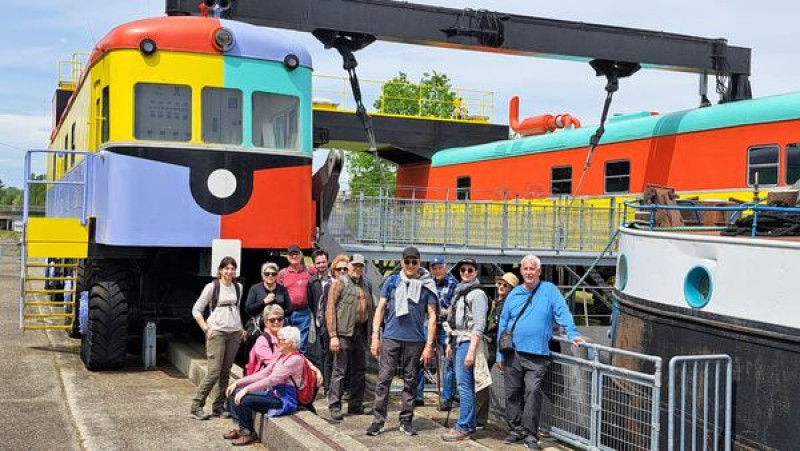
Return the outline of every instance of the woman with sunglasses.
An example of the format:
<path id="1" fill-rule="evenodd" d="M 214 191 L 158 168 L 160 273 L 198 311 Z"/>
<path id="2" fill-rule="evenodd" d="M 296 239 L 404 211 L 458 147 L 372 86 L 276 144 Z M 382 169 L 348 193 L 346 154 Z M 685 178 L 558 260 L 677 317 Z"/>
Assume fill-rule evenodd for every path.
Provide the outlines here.
<path id="1" fill-rule="evenodd" d="M 485 354 L 478 349 L 482 346 L 482 338 L 485 331 L 489 301 L 487 296 L 480 287 L 477 262 L 469 257 L 461 260 L 457 266 L 461 281 L 456 288 L 448 314 L 448 323 L 452 332 L 447 346 L 446 353 L 448 359 L 454 359 L 454 364 L 460 401 L 459 408 L 459 416 L 454 428 L 441 438 L 446 441 L 457 441 L 469 439 L 476 429 L 475 389 L 476 385 L 475 367 L 477 358 Z"/>
<path id="2" fill-rule="evenodd" d="M 245 310 L 248 315 L 252 317 L 257 317 L 261 315 L 267 305 L 278 305 L 282 307 L 286 316 L 290 313 L 290 305 L 289 294 L 286 288 L 277 283 L 278 265 L 273 262 L 267 262 L 262 265 L 261 269 L 262 281 L 251 286 L 249 290 L 245 306 Z"/>
<path id="3" fill-rule="evenodd" d="M 265 307 L 262 316 L 263 322 L 265 326 L 263 332 L 256 339 L 254 345 L 250 351 L 247 365 L 245 369 L 246 375 L 253 374 L 273 362 L 279 355 L 276 344 L 278 331 L 283 327 L 285 314 L 284 310 L 280 305 L 274 304 L 270 304 Z"/>

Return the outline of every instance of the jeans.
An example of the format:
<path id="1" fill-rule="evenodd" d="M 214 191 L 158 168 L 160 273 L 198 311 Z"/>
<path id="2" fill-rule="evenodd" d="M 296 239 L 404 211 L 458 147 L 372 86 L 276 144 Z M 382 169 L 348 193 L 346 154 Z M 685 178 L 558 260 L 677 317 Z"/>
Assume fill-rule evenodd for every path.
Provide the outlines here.
<path id="1" fill-rule="evenodd" d="M 301 342 L 298 349 L 302 354 L 307 355 L 309 335 L 311 324 L 311 313 L 309 308 L 298 310 L 292 310 L 285 325 L 297 327 L 299 329 L 301 337 Z"/>
<path id="2" fill-rule="evenodd" d="M 439 369 L 442 373 L 440 392 L 441 392 L 441 402 L 452 402 L 455 376 L 455 371 L 453 361 L 446 358 L 446 342 L 447 338 L 446 333 L 439 323 L 437 327 L 438 355 L 440 358 L 440 365 Z M 421 366 L 417 381 L 417 400 L 424 400 L 424 389 L 425 385 L 424 368 Z M 425 329 L 427 334 L 427 326 Z"/>
<path id="3" fill-rule="evenodd" d="M 460 399 L 459 410 L 459 416 L 455 426 L 457 430 L 465 432 L 474 432 L 476 427 L 475 393 L 474 364 L 468 368 L 465 367 L 464 362 L 469 351 L 470 341 L 468 340 L 462 342 L 455 346 L 454 351 L 455 369 Z"/>
<path id="4" fill-rule="evenodd" d="M 266 395 L 260 394 L 248 394 L 242 397 L 241 403 L 237 406 L 234 401 L 235 396 L 239 389 L 237 388 L 228 400 L 230 408 L 231 417 L 235 423 L 239 424 L 240 433 L 243 435 L 255 436 L 254 419 L 254 411 L 264 413 L 272 409 L 278 409 L 282 407 L 282 401 L 271 394 Z"/>
<path id="5" fill-rule="evenodd" d="M 241 341 L 241 333 L 237 332 L 225 332 L 213 331 L 211 338 L 207 339 L 206 346 L 208 369 L 206 376 L 198 387 L 192 403 L 191 411 L 194 412 L 202 409 L 208 396 L 216 385 L 218 390 L 213 402 L 212 410 L 220 410 L 224 409 L 225 393 L 229 382 L 230 372 Z"/>

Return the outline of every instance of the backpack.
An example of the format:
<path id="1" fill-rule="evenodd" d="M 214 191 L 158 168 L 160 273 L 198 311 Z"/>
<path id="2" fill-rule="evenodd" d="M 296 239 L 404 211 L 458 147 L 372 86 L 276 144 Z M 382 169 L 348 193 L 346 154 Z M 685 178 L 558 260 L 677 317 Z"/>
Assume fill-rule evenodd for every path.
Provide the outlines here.
<path id="1" fill-rule="evenodd" d="M 472 315 L 472 306 L 467 297 L 471 292 L 477 289 L 481 289 L 480 285 L 474 285 L 468 289 L 460 294 L 458 298 L 455 299 L 451 302 L 450 307 L 452 314 L 448 316 L 447 322 L 449 323 L 452 330 L 457 330 L 456 317 L 456 309 L 458 302 L 463 301 L 470 312 L 470 315 Z M 473 315 L 473 322 L 475 319 Z"/>
<path id="2" fill-rule="evenodd" d="M 313 403 L 316 397 L 319 388 L 317 384 L 316 374 L 312 368 L 309 360 L 299 352 L 295 354 L 299 356 L 303 359 L 303 367 L 301 383 L 302 388 L 298 388 L 298 385 L 292 377 L 292 382 L 296 388 L 297 394 L 298 405 L 307 408 L 313 412 L 314 410 Z"/>
<path id="3" fill-rule="evenodd" d="M 212 314 L 218 303 L 221 285 L 219 278 L 214 278 L 212 281 L 212 295 L 209 306 L 209 316 Z M 237 307 L 241 297 L 241 288 L 239 284 L 235 280 L 233 283 L 235 288 L 237 300 Z"/>

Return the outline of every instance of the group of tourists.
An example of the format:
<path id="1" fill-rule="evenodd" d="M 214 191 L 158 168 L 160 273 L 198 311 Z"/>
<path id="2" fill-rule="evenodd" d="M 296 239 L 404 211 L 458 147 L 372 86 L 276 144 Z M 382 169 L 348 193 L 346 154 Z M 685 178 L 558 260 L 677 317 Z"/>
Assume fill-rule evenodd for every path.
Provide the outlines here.
<path id="1" fill-rule="evenodd" d="M 413 422 L 415 406 L 424 405 L 425 364 L 438 357 L 441 385 L 439 407 L 442 412 L 452 410 L 458 395 L 458 416 L 454 427 L 441 438 L 450 442 L 468 439 L 488 422 L 492 367 L 503 371 L 506 420 L 510 428 L 505 443 L 522 443 L 529 449 L 538 449 L 539 419 L 542 403 L 542 384 L 550 362 L 549 344 L 556 322 L 575 344 L 583 342 L 561 292 L 551 283 L 541 280 L 541 261 L 534 255 L 525 256 L 520 263 L 521 279 L 509 272 L 495 279 L 495 298 L 490 300 L 480 282 L 481 265 L 473 258 L 463 258 L 450 272 L 443 256 L 432 257 L 424 269 L 419 251 L 412 246 L 402 250 L 400 271 L 383 280 L 377 299 L 364 273 L 366 261 L 362 255 L 337 255 L 331 262 L 325 250 L 315 250 L 312 255 L 313 267 L 304 265 L 301 249 L 292 245 L 288 250 L 289 266 L 281 270 L 271 261 L 261 266 L 262 282 L 250 287 L 244 309 L 250 319 L 243 325 L 238 308 L 242 287 L 235 279 L 237 261 L 227 256 L 219 265 L 219 277 L 205 286 L 193 309 L 193 315 L 206 337 L 208 372 L 193 400 L 191 411 L 193 418 L 231 417 L 237 426 L 223 436 L 235 445 L 246 445 L 257 440 L 253 419 L 254 412 L 262 412 L 268 417 L 290 414 L 303 404 L 301 395 L 312 385 L 323 387 L 332 421 L 344 421 L 347 415 L 372 415 L 373 421 L 366 432 L 370 437 L 382 434 L 386 423 L 391 381 L 400 367 L 403 381 L 399 430 L 410 436 L 418 434 Z M 367 351 L 379 361 L 373 408 L 364 404 Z M 249 348 L 246 376 L 229 385 L 230 373 L 240 342 Z M 210 414 L 202 408 L 215 385 L 218 389 Z M 313 347 L 309 345 L 309 334 L 317 336 Z M 212 313 L 204 319 L 206 308 Z"/>

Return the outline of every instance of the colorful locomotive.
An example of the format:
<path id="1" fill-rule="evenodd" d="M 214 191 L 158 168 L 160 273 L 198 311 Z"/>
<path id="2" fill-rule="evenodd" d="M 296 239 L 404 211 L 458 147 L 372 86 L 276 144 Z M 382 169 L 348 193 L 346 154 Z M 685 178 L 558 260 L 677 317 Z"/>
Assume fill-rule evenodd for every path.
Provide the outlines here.
<path id="1" fill-rule="evenodd" d="M 203 17 L 162 17 L 131 22 L 113 29 L 97 44 L 68 101 L 55 108 L 58 121 L 52 135 L 50 148 L 69 150 L 48 159 L 48 180 L 69 180 L 79 171 L 89 171 L 88 218 L 88 258 L 78 260 L 77 291 L 88 290 L 88 318 L 82 336 L 82 358 L 89 369 L 111 368 L 123 364 L 129 338 L 140 332 L 145 317 L 157 318 L 160 323 L 185 320 L 201 278 L 209 276 L 212 239 L 229 238 L 240 239 L 243 259 L 262 262 L 267 253 L 295 243 L 308 250 L 312 245 L 316 223 L 312 198 L 311 59 L 306 49 L 272 30 L 232 21 Z M 48 216 L 64 216 L 67 203 L 59 201 L 59 185 L 48 192 Z M 88 150 L 93 155 L 91 164 L 70 150 Z M 254 276 L 252 268 L 243 268 L 244 275 Z M 71 314 L 79 315 L 77 298 Z"/>

